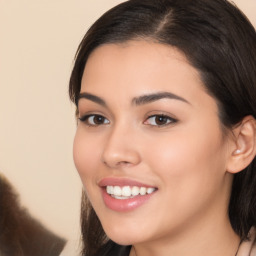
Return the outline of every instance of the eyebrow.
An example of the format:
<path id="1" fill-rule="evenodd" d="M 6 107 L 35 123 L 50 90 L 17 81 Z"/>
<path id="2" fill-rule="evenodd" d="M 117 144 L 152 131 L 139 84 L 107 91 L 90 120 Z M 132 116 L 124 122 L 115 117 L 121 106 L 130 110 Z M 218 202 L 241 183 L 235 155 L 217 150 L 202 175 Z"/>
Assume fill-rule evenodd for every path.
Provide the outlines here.
<path id="1" fill-rule="evenodd" d="M 168 92 L 157 92 L 159 93 L 148 94 L 133 98 L 132 103 L 138 106 L 138 105 L 142 105 L 146 104 L 162 99 L 172 99 L 179 100 L 186 103 L 191 104 L 187 100 L 175 94 Z"/>
<path id="2" fill-rule="evenodd" d="M 138 106 L 146 104 L 162 99 L 170 99 L 179 100 L 186 103 L 191 104 L 187 100 L 175 94 L 168 92 L 160 92 L 156 93 L 148 94 L 133 98 L 131 103 L 137 106 Z M 76 102 L 78 106 L 78 101 L 83 98 L 89 100 L 105 107 L 107 107 L 107 105 L 105 101 L 101 98 L 95 95 L 88 93 L 80 93 L 78 96 L 78 97 Z"/>
<path id="3" fill-rule="evenodd" d="M 78 96 L 78 97 L 76 101 L 76 105 L 78 105 L 79 100 L 83 98 L 87 99 L 93 102 L 98 103 L 98 104 L 103 106 L 106 107 L 107 105 L 105 101 L 101 98 L 95 95 L 88 93 L 80 93 Z"/>

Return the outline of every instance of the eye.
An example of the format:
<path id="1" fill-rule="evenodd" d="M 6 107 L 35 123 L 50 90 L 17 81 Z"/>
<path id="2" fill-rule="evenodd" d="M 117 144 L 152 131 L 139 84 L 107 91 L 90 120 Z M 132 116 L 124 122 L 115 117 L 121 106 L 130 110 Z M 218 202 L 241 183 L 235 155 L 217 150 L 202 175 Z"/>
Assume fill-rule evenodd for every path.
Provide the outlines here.
<path id="1" fill-rule="evenodd" d="M 89 114 L 91 115 L 86 115 L 78 119 L 80 120 L 80 121 L 85 123 L 86 125 L 91 126 L 96 126 L 108 124 L 110 123 L 108 119 L 101 115 L 93 114 Z"/>
<path id="2" fill-rule="evenodd" d="M 176 123 L 177 121 L 177 120 L 170 117 L 166 115 L 153 115 L 149 117 L 148 117 L 146 121 L 143 123 L 147 125 L 158 126 L 165 126 L 172 123 Z"/>

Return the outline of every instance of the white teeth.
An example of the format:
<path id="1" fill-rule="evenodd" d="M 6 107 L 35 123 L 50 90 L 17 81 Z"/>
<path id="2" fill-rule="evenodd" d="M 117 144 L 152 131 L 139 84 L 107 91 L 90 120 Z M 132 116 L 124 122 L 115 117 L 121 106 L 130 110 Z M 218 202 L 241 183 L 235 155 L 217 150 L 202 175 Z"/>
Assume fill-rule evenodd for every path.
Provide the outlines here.
<path id="1" fill-rule="evenodd" d="M 131 188 L 128 186 L 124 186 L 122 189 L 122 196 L 130 197 L 131 195 Z"/>
<path id="2" fill-rule="evenodd" d="M 118 186 L 106 186 L 106 192 L 117 199 L 124 199 L 131 198 L 140 194 L 141 195 L 143 196 L 144 195 L 153 193 L 156 189 L 152 187 L 150 188 L 134 186 L 133 187 L 127 186 L 122 187 Z"/>
<path id="3" fill-rule="evenodd" d="M 134 187 L 133 185 L 132 190 L 131 192 L 133 196 L 135 196 L 139 195 L 140 190 L 139 187 L 135 186 Z"/>
<path id="4" fill-rule="evenodd" d="M 113 186 L 108 186 L 107 185 L 106 190 L 108 194 L 112 194 L 111 191 L 111 187 Z"/>
<path id="5" fill-rule="evenodd" d="M 140 190 L 140 195 L 145 195 L 147 193 L 147 189 L 145 187 L 141 187 Z"/>
<path id="6" fill-rule="evenodd" d="M 122 200 L 127 199 L 132 197 L 119 196 L 112 195 L 110 195 L 116 199 L 121 199 Z"/>
<path id="7" fill-rule="evenodd" d="M 114 193 L 113 194 L 117 196 L 121 196 L 122 195 L 122 191 L 121 187 L 117 186 L 114 186 L 114 192 L 113 190 Z"/>
<path id="8" fill-rule="evenodd" d="M 155 188 L 147 188 L 147 194 L 150 194 L 154 192 L 155 190 Z"/>

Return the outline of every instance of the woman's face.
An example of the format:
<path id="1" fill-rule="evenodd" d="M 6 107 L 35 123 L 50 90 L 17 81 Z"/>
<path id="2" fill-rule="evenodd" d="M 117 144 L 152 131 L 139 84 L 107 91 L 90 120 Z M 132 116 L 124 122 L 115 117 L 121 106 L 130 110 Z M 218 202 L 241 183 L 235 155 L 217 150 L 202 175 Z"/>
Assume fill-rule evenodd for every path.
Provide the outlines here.
<path id="1" fill-rule="evenodd" d="M 219 219 L 227 219 L 227 206 L 232 178 L 226 171 L 228 144 L 228 139 L 224 137 L 219 119 L 216 101 L 207 93 L 196 69 L 191 66 L 183 54 L 174 48 L 146 41 L 131 41 L 124 44 L 111 44 L 100 46 L 89 57 L 83 75 L 78 107 L 79 111 L 79 120 L 74 143 L 74 161 L 88 196 L 108 236 L 118 244 L 132 244 L 149 242 L 166 239 L 181 234 L 201 225 L 201 228 L 214 226 Z"/>

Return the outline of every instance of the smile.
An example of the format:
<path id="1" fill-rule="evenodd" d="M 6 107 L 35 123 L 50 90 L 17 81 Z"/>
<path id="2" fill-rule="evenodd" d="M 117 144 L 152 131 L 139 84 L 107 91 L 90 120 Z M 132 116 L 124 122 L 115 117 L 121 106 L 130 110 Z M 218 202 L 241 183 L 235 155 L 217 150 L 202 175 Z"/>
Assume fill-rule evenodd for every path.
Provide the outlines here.
<path id="1" fill-rule="evenodd" d="M 152 199 L 158 190 L 158 188 L 154 186 L 148 184 L 144 184 L 140 182 L 125 178 L 107 177 L 109 178 L 104 178 L 97 183 L 101 189 L 102 194 L 102 198 L 106 207 L 114 211 L 119 212 L 125 212 L 134 210 L 143 205 L 148 201 Z"/>
<path id="2" fill-rule="evenodd" d="M 110 195 L 116 199 L 120 199 L 122 200 L 132 198 L 139 195 L 144 196 L 147 194 L 149 194 L 153 193 L 156 189 L 152 187 L 146 188 L 147 187 L 129 186 L 122 186 L 124 187 L 118 186 L 106 186 L 106 192 Z"/>

